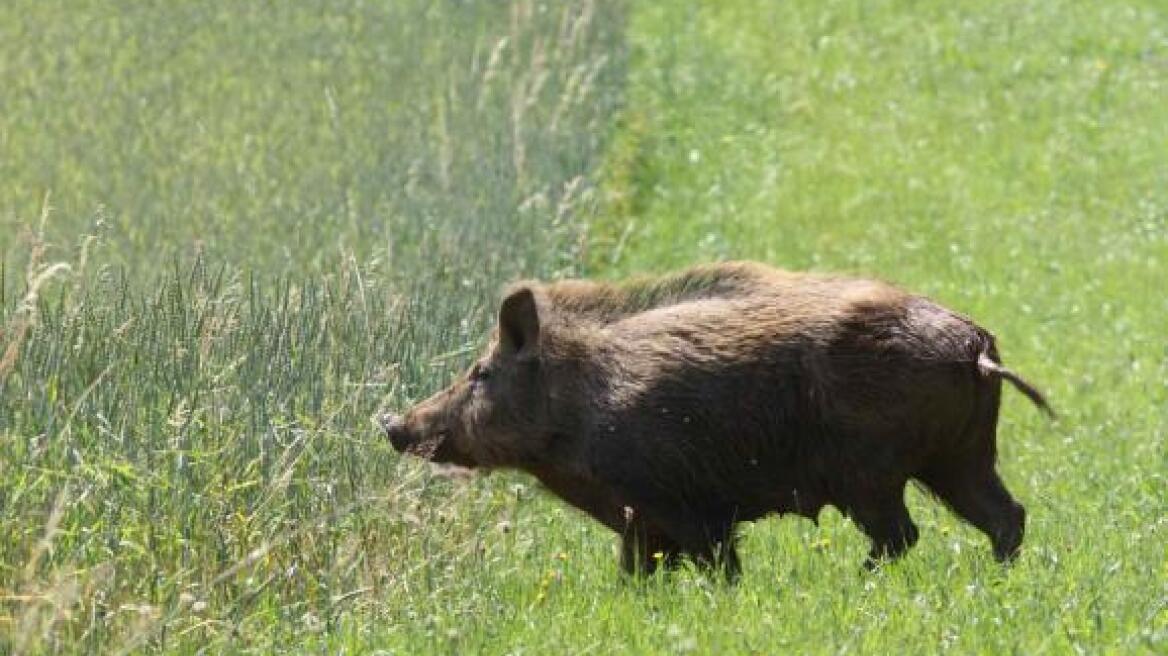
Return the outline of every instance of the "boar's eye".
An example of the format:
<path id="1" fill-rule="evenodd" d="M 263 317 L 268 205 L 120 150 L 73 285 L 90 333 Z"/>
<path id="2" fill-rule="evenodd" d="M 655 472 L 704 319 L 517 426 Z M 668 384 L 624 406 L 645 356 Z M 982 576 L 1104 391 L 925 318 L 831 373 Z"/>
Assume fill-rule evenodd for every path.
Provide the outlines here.
<path id="1" fill-rule="evenodd" d="M 470 380 L 474 383 L 478 383 L 489 379 L 491 373 L 489 369 L 479 364 L 475 364 L 470 373 Z"/>

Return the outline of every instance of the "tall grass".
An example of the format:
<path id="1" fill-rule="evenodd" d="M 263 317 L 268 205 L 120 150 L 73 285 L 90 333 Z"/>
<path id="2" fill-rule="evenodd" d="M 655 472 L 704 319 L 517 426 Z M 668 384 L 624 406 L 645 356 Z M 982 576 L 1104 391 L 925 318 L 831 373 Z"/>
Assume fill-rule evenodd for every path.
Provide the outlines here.
<path id="1" fill-rule="evenodd" d="M 333 634 L 341 624 L 375 625 L 428 604 L 437 588 L 461 585 L 449 562 L 481 559 L 482 527 L 522 499 L 504 484 L 473 487 L 397 461 L 369 420 L 379 406 L 405 404 L 438 386 L 479 347 L 499 284 L 516 275 L 565 275 L 576 268 L 585 218 L 593 210 L 591 178 L 620 89 L 623 9 L 617 4 L 475 4 L 396 3 L 243 7 L 232 3 L 146 4 L 116 12 L 99 4 L 57 9 L 26 3 L 0 9 L 4 148 L 17 156 L 0 158 L 0 201 L 4 207 L 0 392 L 0 650 L 18 652 L 269 650 L 303 644 L 306 635 Z M 31 211 L 43 221 L 21 230 Z"/>
<path id="2" fill-rule="evenodd" d="M 321 653 L 1162 653 L 1168 641 L 1168 486 L 1163 284 L 1168 257 L 1164 10 L 1154 2 L 1044 3 L 791 1 L 513 2 L 134 3 L 11 1 L 0 5 L 0 653 Z M 888 277 L 969 313 L 999 334 L 1006 360 L 1046 389 L 1064 418 L 1050 426 L 1013 394 L 1004 396 L 1001 469 L 1030 514 L 1024 556 L 1010 571 L 993 562 L 983 536 L 913 489 L 907 496 L 923 538 L 907 559 L 873 574 L 860 573 L 865 538 L 835 511 L 810 521 L 762 521 L 744 529 L 742 583 L 728 587 L 690 568 L 631 586 L 617 575 L 612 536 L 516 475 L 465 477 L 397 458 L 369 420 L 380 406 L 403 406 L 444 384 L 480 344 L 500 281 L 517 275 L 620 274 L 727 257 L 755 257 L 794 268 L 848 270 Z"/>
<path id="3" fill-rule="evenodd" d="M 141 3 L 125 7 L 96 2 L 53 8 L 18 0 L 0 9 L 2 99 L 0 157 L 0 253 L 20 254 L 19 225 L 39 213 L 44 195 L 51 192 L 55 212 L 46 237 L 58 248 L 96 230 L 111 246 L 105 255 L 149 281 L 159 259 L 208 251 L 214 257 L 266 273 L 320 272 L 329 256 L 343 249 L 363 260 L 396 244 L 411 252 L 427 233 L 460 232 L 470 245 L 489 246 L 502 217 L 521 214 L 513 234 L 542 240 L 562 198 L 570 206 L 588 187 L 575 179 L 589 169 L 604 137 L 622 68 L 619 4 L 403 2 L 241 6 L 227 2 Z M 554 250 L 534 243 L 519 256 Z"/>

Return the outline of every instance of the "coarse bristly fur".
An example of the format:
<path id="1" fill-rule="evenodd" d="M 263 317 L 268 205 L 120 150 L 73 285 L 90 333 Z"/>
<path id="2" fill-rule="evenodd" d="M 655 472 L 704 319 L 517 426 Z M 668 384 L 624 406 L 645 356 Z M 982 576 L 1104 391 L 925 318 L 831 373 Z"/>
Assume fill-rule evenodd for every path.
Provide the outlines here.
<path id="1" fill-rule="evenodd" d="M 382 417 L 391 441 L 398 450 L 465 467 L 512 467 L 529 472 L 558 495 L 622 536 L 622 565 L 628 572 L 649 572 L 687 556 L 702 565 L 720 565 L 732 579 L 739 573 L 734 526 L 774 512 L 816 517 L 822 507 L 832 504 L 853 519 L 871 539 L 868 566 L 902 555 L 919 537 L 903 501 L 907 481 L 918 480 L 958 514 L 989 536 L 997 559 L 1008 562 L 1017 554 L 1023 538 L 1025 510 L 1008 493 L 996 471 L 996 432 L 1002 379 L 1008 380 L 1053 416 L 1038 389 L 1001 365 L 992 336 L 967 318 L 880 281 L 787 272 L 756 263 L 736 262 L 701 266 L 666 276 L 611 284 L 582 280 L 516 283 L 506 291 L 488 351 L 454 384 L 400 416 Z"/>

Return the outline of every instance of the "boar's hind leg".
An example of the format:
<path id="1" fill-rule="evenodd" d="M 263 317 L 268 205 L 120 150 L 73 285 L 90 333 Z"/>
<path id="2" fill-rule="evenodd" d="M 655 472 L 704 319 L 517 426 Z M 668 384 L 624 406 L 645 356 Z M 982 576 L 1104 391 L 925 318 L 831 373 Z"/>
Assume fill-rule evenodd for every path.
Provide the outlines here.
<path id="1" fill-rule="evenodd" d="M 864 566 L 870 570 L 876 568 L 881 561 L 897 559 L 910 549 L 917 541 L 919 533 L 908 512 L 903 499 L 904 482 L 879 491 L 871 491 L 846 506 L 846 513 L 857 523 L 870 539 L 872 546 Z"/>
<path id="2" fill-rule="evenodd" d="M 1015 501 L 1005 487 L 996 471 L 990 465 L 973 469 L 956 467 L 936 467 L 922 474 L 919 479 L 955 512 L 987 535 L 992 541 L 995 558 L 1000 562 L 1010 562 L 1015 558 L 1020 548 L 1024 535 L 1025 513 L 1024 507 Z"/>

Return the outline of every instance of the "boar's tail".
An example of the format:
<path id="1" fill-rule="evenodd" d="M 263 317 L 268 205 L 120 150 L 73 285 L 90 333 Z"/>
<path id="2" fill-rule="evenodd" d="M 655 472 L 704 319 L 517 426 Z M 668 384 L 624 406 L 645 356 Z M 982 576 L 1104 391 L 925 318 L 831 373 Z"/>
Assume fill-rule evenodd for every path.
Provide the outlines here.
<path id="1" fill-rule="evenodd" d="M 1052 419 L 1056 419 L 1057 415 L 1040 391 L 1022 377 L 998 363 L 984 350 L 978 357 L 977 366 L 980 373 L 985 376 L 994 376 L 1008 380 L 1012 384 Z"/>

